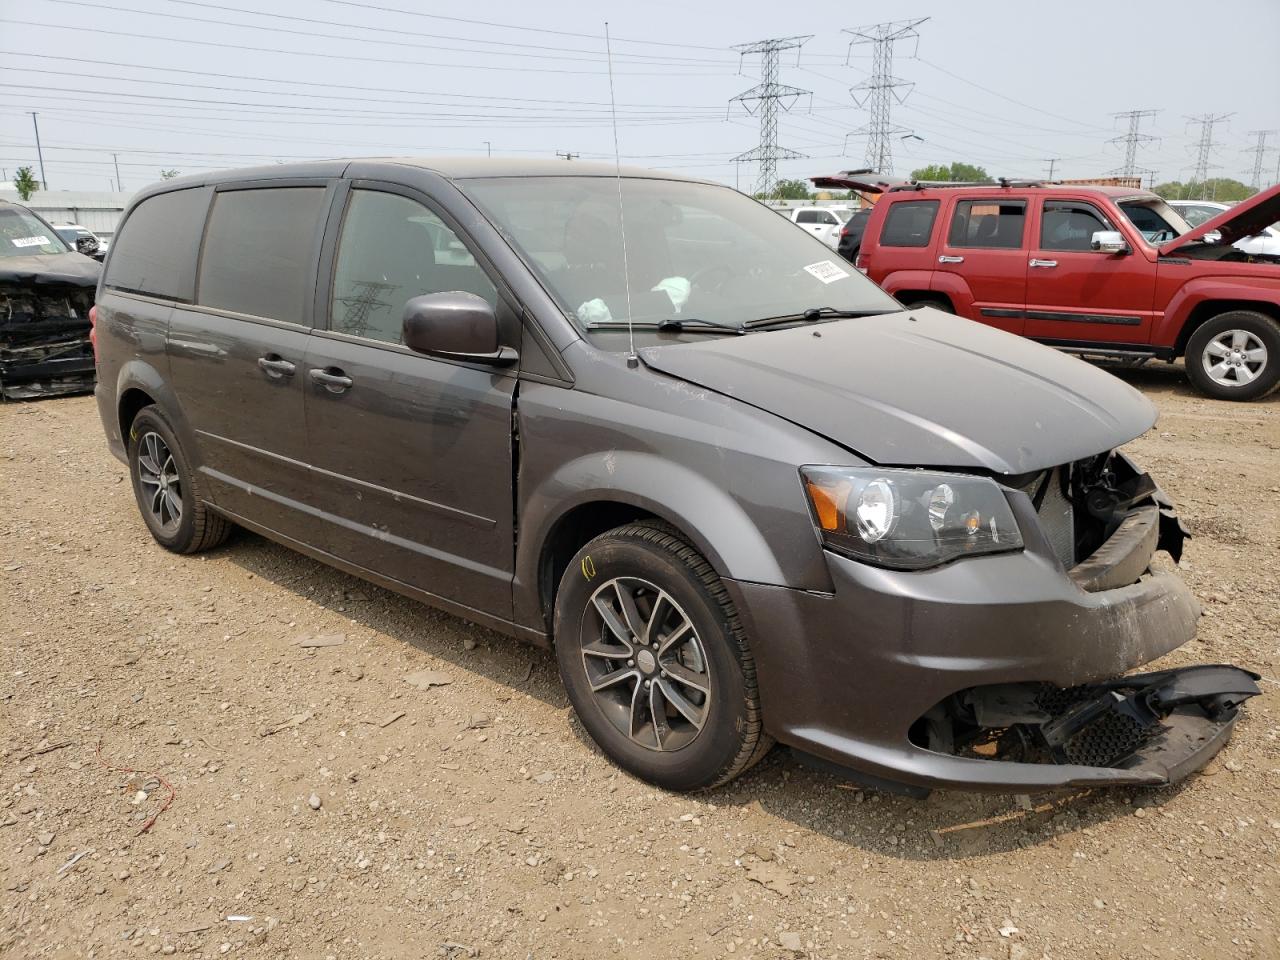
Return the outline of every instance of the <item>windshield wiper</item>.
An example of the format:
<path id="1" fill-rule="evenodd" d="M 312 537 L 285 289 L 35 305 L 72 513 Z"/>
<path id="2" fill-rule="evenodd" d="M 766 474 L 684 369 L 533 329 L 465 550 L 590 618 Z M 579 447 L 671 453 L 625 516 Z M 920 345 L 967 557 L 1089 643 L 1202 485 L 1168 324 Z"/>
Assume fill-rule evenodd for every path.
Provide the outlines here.
<path id="1" fill-rule="evenodd" d="M 656 325 L 657 331 L 675 331 L 684 332 L 688 326 L 694 328 L 689 332 L 698 332 L 699 328 L 704 332 L 711 332 L 721 330 L 738 334 L 746 333 L 746 325 L 725 323 L 697 318 L 674 317 L 663 320 Z"/>
<path id="2" fill-rule="evenodd" d="M 798 322 L 812 322 L 822 319 L 837 319 L 875 316 L 897 311 L 873 310 L 847 310 L 824 306 L 809 308 L 797 313 L 763 318 L 746 322 L 743 326 L 747 329 L 758 329 L 770 326 Z"/>

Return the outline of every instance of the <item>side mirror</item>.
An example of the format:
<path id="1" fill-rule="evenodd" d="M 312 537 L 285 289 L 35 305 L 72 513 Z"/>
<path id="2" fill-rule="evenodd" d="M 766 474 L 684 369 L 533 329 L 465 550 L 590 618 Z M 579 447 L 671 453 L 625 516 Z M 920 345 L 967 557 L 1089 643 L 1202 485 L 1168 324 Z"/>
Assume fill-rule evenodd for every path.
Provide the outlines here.
<path id="1" fill-rule="evenodd" d="M 1220 244 L 1222 239 L 1220 231 L 1211 231 L 1203 236 L 1203 241 L 1210 244 Z"/>
<path id="2" fill-rule="evenodd" d="M 83 236 L 76 238 L 75 245 L 78 252 L 84 255 L 92 257 L 98 252 L 99 244 L 98 239 L 91 237 Z"/>
<path id="3" fill-rule="evenodd" d="M 1129 247 L 1122 234 L 1118 231 L 1097 231 L 1092 234 L 1091 243 L 1091 249 L 1096 252 L 1107 254 L 1129 253 Z"/>
<path id="4" fill-rule="evenodd" d="M 513 348 L 500 346 L 498 321 L 493 307 L 484 299 L 468 292 L 455 291 L 418 296 L 408 301 L 404 308 L 402 329 L 403 343 L 412 350 L 423 354 L 504 366 L 514 363 L 519 356 Z"/>

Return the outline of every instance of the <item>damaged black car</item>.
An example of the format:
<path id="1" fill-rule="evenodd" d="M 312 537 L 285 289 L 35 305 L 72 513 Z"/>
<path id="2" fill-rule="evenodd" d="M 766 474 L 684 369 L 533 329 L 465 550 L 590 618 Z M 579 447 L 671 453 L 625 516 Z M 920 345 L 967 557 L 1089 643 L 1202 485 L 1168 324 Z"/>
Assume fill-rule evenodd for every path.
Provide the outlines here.
<path id="1" fill-rule="evenodd" d="M 90 312 L 102 266 L 95 260 L 69 248 L 53 227 L 24 206 L 0 200 L 0 394 L 6 401 L 89 391 L 95 384 L 95 369 L 91 338 Z"/>

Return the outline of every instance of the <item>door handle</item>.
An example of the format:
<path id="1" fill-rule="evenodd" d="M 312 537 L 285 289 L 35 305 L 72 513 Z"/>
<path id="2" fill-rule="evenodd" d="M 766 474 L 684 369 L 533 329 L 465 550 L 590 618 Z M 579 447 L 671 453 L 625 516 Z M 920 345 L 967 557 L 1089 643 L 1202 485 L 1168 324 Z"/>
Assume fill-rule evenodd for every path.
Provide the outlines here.
<path id="1" fill-rule="evenodd" d="M 960 256 L 953 256 L 943 255 L 938 257 L 938 263 L 945 263 L 956 264 L 964 262 L 964 257 Z"/>
<path id="2" fill-rule="evenodd" d="M 341 369 L 334 367 L 324 369 L 314 368 L 309 370 L 309 376 L 312 382 L 324 386 L 329 392 L 337 394 L 344 392 L 353 385 L 353 380 L 344 374 Z"/>
<path id="3" fill-rule="evenodd" d="M 270 377 L 276 379 L 294 375 L 296 367 L 294 363 L 285 360 L 274 354 L 270 354 L 258 358 L 257 362 L 259 367 Z"/>
<path id="4" fill-rule="evenodd" d="M 1029 261 L 1029 266 L 1033 268 L 1053 268 L 1057 266 L 1057 260 L 1048 260 L 1034 259 L 1034 258 Z"/>

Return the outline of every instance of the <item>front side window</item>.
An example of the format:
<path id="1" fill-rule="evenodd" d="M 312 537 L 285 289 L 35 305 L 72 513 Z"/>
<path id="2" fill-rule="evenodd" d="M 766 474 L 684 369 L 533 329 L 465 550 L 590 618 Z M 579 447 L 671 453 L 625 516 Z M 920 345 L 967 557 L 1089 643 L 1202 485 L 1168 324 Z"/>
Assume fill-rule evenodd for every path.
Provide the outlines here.
<path id="1" fill-rule="evenodd" d="M 920 201 L 901 201 L 892 203 L 881 231 L 880 245 L 894 247 L 927 247 L 930 242 L 933 226 L 939 209 L 939 200 L 922 200 Z"/>
<path id="2" fill-rule="evenodd" d="M 1091 204 L 1075 201 L 1046 201 L 1043 210 L 1040 235 L 1040 248 L 1044 250 L 1067 251 L 1092 251 L 1092 234 L 1099 231 L 1110 231 L 1115 229 L 1103 215 Z"/>
<path id="3" fill-rule="evenodd" d="M 948 235 L 948 245 L 954 247 L 1008 249 L 1018 249 L 1022 247 L 1026 208 L 1026 200 L 1002 200 L 971 200 L 959 201 L 955 206 Z"/>
<path id="4" fill-rule="evenodd" d="M 497 289 L 456 234 L 439 216 L 418 202 L 395 194 L 363 189 L 352 191 L 340 236 L 331 303 L 330 330 L 395 344 L 402 342 L 402 318 L 406 302 L 420 295 L 456 291 L 471 292 L 497 306 Z"/>
<path id="5" fill-rule="evenodd" d="M 233 190 L 218 192 L 211 212 L 200 266 L 198 300 L 201 305 L 295 324 L 307 324 L 316 231 L 324 208 L 325 188 L 317 186 Z"/>
<path id="6" fill-rule="evenodd" d="M 651 329 L 666 319 L 721 327 L 798 314 L 812 308 L 829 307 L 839 311 L 885 313 L 899 310 L 898 304 L 840 259 L 810 231 L 798 230 L 775 212 L 729 187 L 688 181 L 626 177 L 620 185 L 614 177 L 556 176 L 463 179 L 458 183 L 533 270 L 564 311 L 583 330 L 615 329 L 629 320 Z"/>
<path id="7" fill-rule="evenodd" d="M 196 188 L 158 194 L 144 200 L 131 211 L 113 242 L 104 283 L 107 288 L 189 303 L 193 301 L 197 259 L 209 198 L 208 190 Z"/>
<path id="8" fill-rule="evenodd" d="M 67 252 L 67 247 L 57 233 L 24 208 L 13 206 L 0 206 L 0 258 L 24 257 L 40 254 L 54 254 Z"/>

